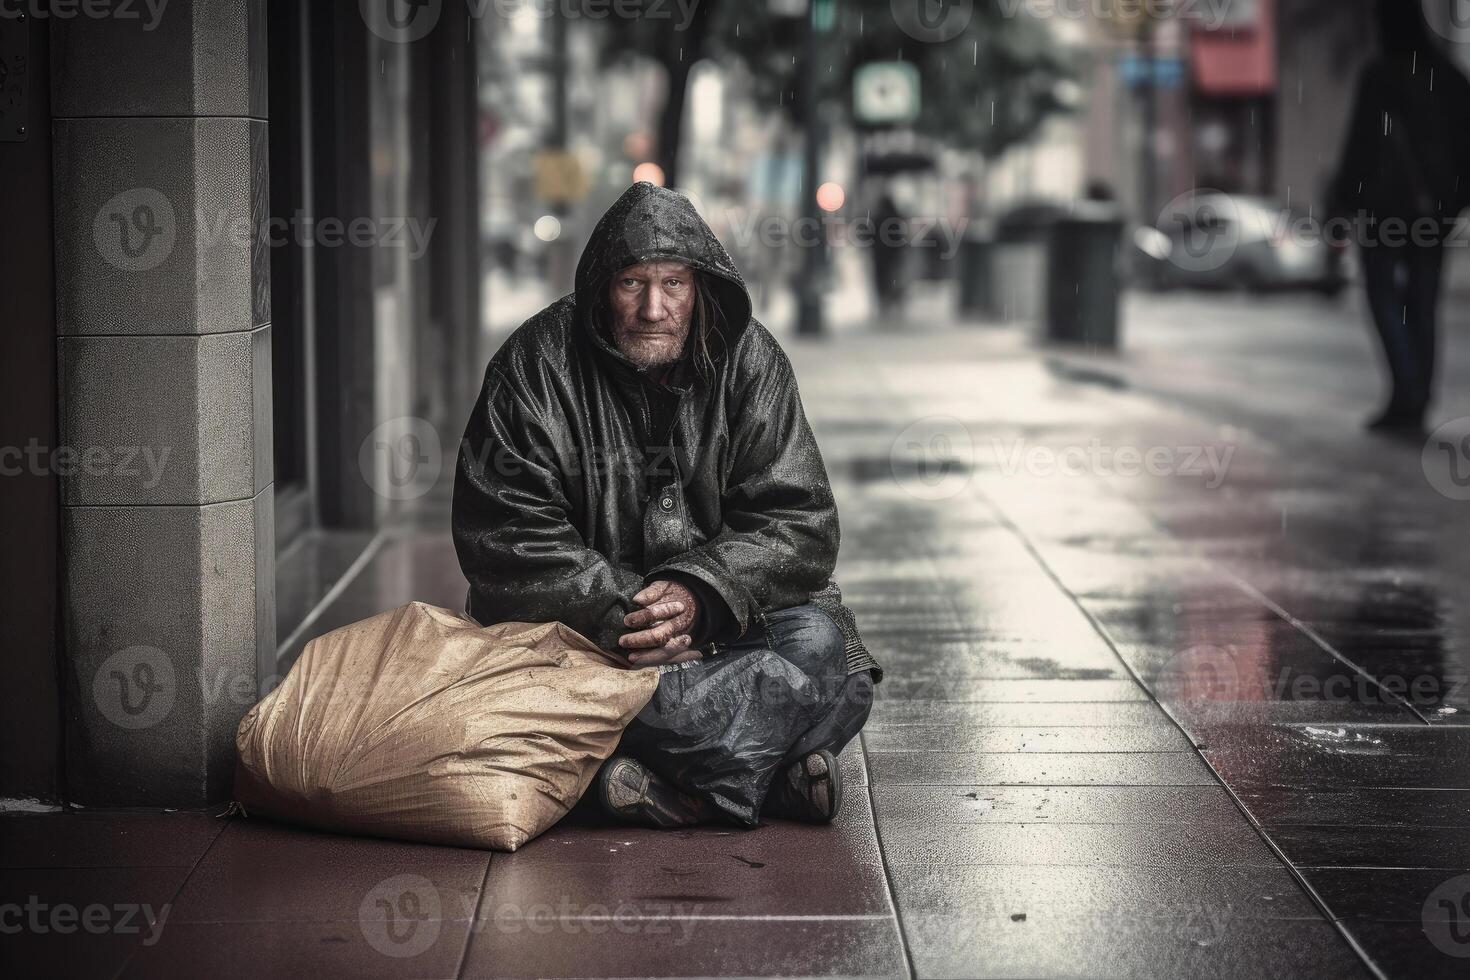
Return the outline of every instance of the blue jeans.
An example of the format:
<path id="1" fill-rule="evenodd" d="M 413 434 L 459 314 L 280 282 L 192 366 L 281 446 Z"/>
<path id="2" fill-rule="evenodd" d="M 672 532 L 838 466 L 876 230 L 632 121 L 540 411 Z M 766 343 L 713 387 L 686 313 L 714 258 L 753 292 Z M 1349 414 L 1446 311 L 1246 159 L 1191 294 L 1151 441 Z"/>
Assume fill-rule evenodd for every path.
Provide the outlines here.
<path id="1" fill-rule="evenodd" d="M 713 656 L 663 672 L 655 696 L 625 731 L 620 749 L 693 796 L 703 798 L 736 823 L 754 826 L 773 777 L 787 764 L 822 748 L 837 754 L 863 726 L 871 709 L 873 686 L 868 673 L 848 675 L 843 636 L 831 619 L 817 607 L 807 605 L 766 614 L 766 626 L 755 625 L 745 636 Z"/>

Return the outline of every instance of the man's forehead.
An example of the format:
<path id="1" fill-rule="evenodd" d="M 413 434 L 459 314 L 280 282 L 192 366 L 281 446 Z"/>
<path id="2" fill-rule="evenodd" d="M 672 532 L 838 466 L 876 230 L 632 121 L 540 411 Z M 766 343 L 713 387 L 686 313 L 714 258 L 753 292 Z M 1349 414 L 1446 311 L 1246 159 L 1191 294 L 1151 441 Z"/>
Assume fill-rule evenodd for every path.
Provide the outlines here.
<path id="1" fill-rule="evenodd" d="M 615 278 L 657 278 L 690 274 L 691 268 L 688 264 L 670 260 L 661 260 L 641 263 L 626 267 L 618 272 Z"/>

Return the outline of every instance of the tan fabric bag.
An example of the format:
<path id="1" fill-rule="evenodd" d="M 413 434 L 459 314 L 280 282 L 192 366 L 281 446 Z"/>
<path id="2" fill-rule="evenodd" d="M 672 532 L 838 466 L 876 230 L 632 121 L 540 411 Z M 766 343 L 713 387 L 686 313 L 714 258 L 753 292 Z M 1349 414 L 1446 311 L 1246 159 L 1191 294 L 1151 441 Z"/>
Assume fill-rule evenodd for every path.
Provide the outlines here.
<path id="1" fill-rule="evenodd" d="M 625 727 L 655 693 L 658 671 L 627 668 L 561 623 L 480 626 L 448 610 L 415 602 L 313 639 L 280 686 L 247 712 L 237 731 L 236 799 L 248 812 L 327 829 L 437 843 L 512 851 L 559 821 L 586 789 L 600 764 L 614 751 Z"/>

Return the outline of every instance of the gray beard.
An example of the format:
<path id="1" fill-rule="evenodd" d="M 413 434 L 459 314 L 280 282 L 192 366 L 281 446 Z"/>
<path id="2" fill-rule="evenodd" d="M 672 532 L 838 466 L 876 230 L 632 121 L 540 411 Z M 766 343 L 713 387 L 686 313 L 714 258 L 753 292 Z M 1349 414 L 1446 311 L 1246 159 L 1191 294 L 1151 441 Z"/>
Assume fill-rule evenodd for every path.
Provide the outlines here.
<path id="1" fill-rule="evenodd" d="M 619 348 L 620 352 L 641 371 L 648 372 L 669 367 L 679 362 L 683 356 L 683 351 L 672 357 L 665 357 L 649 358 L 637 352 Z"/>
<path id="2" fill-rule="evenodd" d="M 683 345 L 671 355 L 661 353 L 655 354 L 650 348 L 639 345 L 625 345 L 619 342 L 615 331 L 613 337 L 613 346 L 636 367 L 641 371 L 648 372 L 667 368 L 682 360 L 688 347 L 689 339 L 687 332 Z"/>

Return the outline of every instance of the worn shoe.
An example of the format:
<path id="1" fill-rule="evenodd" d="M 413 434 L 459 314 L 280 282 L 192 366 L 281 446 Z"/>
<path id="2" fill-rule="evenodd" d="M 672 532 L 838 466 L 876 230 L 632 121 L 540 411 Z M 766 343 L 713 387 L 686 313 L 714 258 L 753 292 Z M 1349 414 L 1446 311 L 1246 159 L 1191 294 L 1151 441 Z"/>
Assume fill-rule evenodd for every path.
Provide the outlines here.
<path id="1" fill-rule="evenodd" d="M 607 814 L 626 822 L 661 829 L 689 826 L 703 821 L 706 809 L 699 800 L 684 793 L 658 776 L 638 761 L 628 756 L 616 755 L 604 764 L 597 777 L 599 797 L 602 807 Z"/>
<path id="2" fill-rule="evenodd" d="M 810 753 L 777 775 L 762 811 L 768 816 L 814 823 L 828 823 L 834 819 L 840 807 L 842 791 L 841 770 L 834 755 L 825 749 Z"/>
<path id="3" fill-rule="evenodd" d="M 1416 439 L 1428 434 L 1428 430 L 1425 425 L 1423 412 L 1402 411 L 1390 407 L 1366 423 L 1365 427 L 1368 431 L 1384 435 Z"/>

